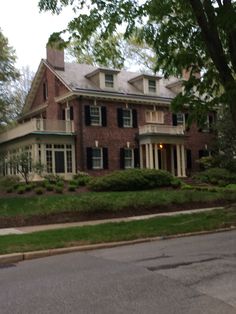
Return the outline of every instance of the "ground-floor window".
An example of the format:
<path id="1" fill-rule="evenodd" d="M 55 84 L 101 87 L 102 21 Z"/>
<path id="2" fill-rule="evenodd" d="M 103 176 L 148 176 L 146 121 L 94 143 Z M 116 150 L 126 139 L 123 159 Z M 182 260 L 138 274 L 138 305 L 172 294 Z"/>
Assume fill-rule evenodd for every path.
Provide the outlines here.
<path id="1" fill-rule="evenodd" d="M 134 166 L 134 154 L 133 149 L 127 148 L 125 148 L 124 151 L 124 168 L 126 169 L 133 168 Z"/>
<path id="2" fill-rule="evenodd" d="M 48 173 L 54 173 L 52 172 L 59 173 L 63 173 L 68 172 L 66 173 L 71 173 L 73 172 L 72 159 L 72 145 L 70 144 L 46 144 L 46 169 Z M 40 148 L 40 157 L 42 153 L 41 152 L 41 145 Z"/>

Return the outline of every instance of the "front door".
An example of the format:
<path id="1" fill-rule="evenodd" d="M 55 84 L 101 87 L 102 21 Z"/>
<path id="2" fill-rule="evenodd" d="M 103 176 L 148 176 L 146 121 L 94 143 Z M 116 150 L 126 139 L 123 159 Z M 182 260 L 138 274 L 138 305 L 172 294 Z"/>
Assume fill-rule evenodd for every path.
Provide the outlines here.
<path id="1" fill-rule="evenodd" d="M 55 172 L 58 173 L 64 173 L 65 171 L 65 160 L 64 151 L 55 151 Z"/>

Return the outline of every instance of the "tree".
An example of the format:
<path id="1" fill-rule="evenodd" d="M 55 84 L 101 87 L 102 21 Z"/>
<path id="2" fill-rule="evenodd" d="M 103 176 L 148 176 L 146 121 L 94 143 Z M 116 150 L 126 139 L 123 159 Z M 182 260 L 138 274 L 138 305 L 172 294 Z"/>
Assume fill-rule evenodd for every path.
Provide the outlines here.
<path id="1" fill-rule="evenodd" d="M 11 103 L 11 96 L 9 93 L 8 87 L 11 82 L 15 80 L 19 77 L 19 74 L 14 65 L 16 58 L 15 53 L 12 47 L 9 46 L 7 38 L 5 37 L 0 28 L 0 127 L 4 124 L 6 124 L 9 120 L 9 107 Z"/>
<path id="2" fill-rule="evenodd" d="M 122 33 L 114 34 L 108 38 L 103 38 L 101 34 L 95 33 L 84 42 L 81 42 L 81 39 L 73 39 L 72 42 L 67 44 L 67 57 L 72 57 L 79 63 L 84 63 L 96 66 L 102 66 L 119 69 L 125 68 L 136 67 L 138 66 L 140 71 L 145 72 L 150 72 L 155 73 L 155 54 L 153 50 L 144 40 L 141 41 L 137 36 L 133 36 L 125 40 Z"/>
<path id="3" fill-rule="evenodd" d="M 89 38 L 98 28 L 105 38 L 109 38 L 121 24 L 126 26 L 125 38 L 129 37 L 139 29 L 139 36 L 145 40 L 153 48 L 157 55 L 156 64 L 156 70 L 161 69 L 166 77 L 172 75 L 181 77 L 183 69 L 189 70 L 190 77 L 188 81 L 183 82 L 184 92 L 178 95 L 172 104 L 179 110 L 184 104 L 188 104 L 193 115 L 198 116 L 201 121 L 205 113 L 211 107 L 221 103 L 228 107 L 235 127 L 236 125 L 236 44 L 236 5 L 235 0 L 148 0 L 144 1 L 132 0 L 93 0 L 87 5 L 85 0 L 39 0 L 39 6 L 41 10 L 48 10 L 58 14 L 66 6 L 71 5 L 78 15 L 69 23 L 67 29 L 70 33 L 70 37 L 77 36 L 83 41 Z M 195 73 L 202 72 L 201 78 Z"/>

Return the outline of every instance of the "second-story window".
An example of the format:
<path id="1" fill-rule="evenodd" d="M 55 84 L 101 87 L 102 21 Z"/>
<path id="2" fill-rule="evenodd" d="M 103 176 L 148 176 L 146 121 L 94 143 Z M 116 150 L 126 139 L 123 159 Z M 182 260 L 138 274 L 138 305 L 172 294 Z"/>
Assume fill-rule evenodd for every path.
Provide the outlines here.
<path id="1" fill-rule="evenodd" d="M 132 127 L 133 124 L 132 119 L 132 110 L 130 109 L 123 109 L 123 127 Z"/>
<path id="2" fill-rule="evenodd" d="M 101 125 L 101 107 L 99 106 L 90 106 L 90 117 L 91 125 L 99 125 L 97 126 Z"/>
<path id="3" fill-rule="evenodd" d="M 113 74 L 105 74 L 105 87 L 112 88 L 114 87 L 114 78 Z"/>
<path id="4" fill-rule="evenodd" d="M 148 91 L 151 93 L 156 93 L 156 80 L 150 79 L 148 81 Z"/>
<path id="5" fill-rule="evenodd" d="M 176 117 L 177 115 L 177 125 L 183 125 L 184 127 L 185 121 L 185 115 L 182 113 L 177 113 Z"/>
<path id="6" fill-rule="evenodd" d="M 149 123 L 156 123 L 163 124 L 164 122 L 164 112 L 162 111 L 153 111 L 150 110 L 146 111 L 146 122 Z"/>

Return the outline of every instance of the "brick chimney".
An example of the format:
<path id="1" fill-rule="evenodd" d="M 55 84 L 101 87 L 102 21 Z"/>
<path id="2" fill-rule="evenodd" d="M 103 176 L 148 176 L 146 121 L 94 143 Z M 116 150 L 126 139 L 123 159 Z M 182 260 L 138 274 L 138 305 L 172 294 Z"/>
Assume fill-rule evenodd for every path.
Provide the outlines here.
<path id="1" fill-rule="evenodd" d="M 64 60 L 64 50 L 61 46 L 60 48 L 60 44 L 55 44 L 55 43 L 53 44 L 47 44 L 46 49 L 47 61 L 54 69 L 64 71 L 65 67 Z"/>

